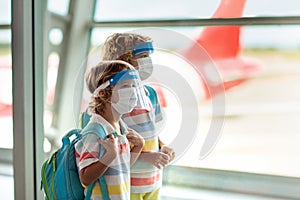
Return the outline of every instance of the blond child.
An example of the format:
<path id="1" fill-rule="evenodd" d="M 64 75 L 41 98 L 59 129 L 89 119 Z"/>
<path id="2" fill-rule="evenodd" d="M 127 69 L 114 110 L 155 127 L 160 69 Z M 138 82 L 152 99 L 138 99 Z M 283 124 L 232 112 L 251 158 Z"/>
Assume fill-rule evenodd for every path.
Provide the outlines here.
<path id="1" fill-rule="evenodd" d="M 109 199 L 126 200 L 130 199 L 130 167 L 137 159 L 144 145 L 144 141 L 142 137 L 133 130 L 128 128 L 121 118 L 123 114 L 131 111 L 136 106 L 139 101 L 140 94 L 138 94 L 139 77 L 137 71 L 128 63 L 121 61 L 113 61 L 109 62 L 100 62 L 97 66 L 90 69 L 86 74 L 86 83 L 89 90 L 93 90 L 92 98 L 89 104 L 89 113 L 91 117 L 89 122 L 82 132 L 89 131 L 92 133 L 99 130 L 90 128 L 94 126 L 101 126 L 106 138 L 99 138 L 97 134 L 84 134 L 82 138 L 75 144 L 76 159 L 81 181 L 86 188 L 85 194 L 89 185 L 95 182 L 95 186 L 93 187 L 91 199 L 96 200 L 105 199 L 103 188 L 100 188 L 99 177 L 104 177 L 105 182 Z"/>
<path id="2" fill-rule="evenodd" d="M 156 127 L 156 123 L 163 120 L 162 115 L 161 108 L 156 91 L 151 86 L 144 86 L 144 89 L 147 95 L 147 101 L 150 106 L 143 108 L 137 106 L 130 112 L 126 113 L 122 117 L 126 124 L 141 135 L 145 141 L 144 147 L 137 161 L 131 169 L 131 200 L 156 200 L 160 199 L 160 190 L 162 183 L 162 168 L 166 166 L 169 162 L 173 160 L 175 156 L 173 149 L 168 147 L 159 139 Z M 116 33 L 108 37 L 103 46 L 103 60 L 121 60 L 130 63 L 138 71 L 141 78 L 143 80 L 147 79 L 151 74 L 153 70 L 152 60 L 151 62 L 150 54 L 154 51 L 151 38 L 131 33 Z M 89 115 L 83 114 L 83 126 L 89 121 Z M 94 91 L 91 87 L 89 92 L 93 93 Z"/>

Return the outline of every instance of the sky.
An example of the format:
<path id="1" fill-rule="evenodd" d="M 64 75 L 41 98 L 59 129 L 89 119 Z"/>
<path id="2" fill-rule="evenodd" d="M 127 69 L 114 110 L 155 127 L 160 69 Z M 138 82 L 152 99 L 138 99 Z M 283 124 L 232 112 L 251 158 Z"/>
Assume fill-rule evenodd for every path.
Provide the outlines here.
<path id="1" fill-rule="evenodd" d="M 95 19 L 104 21 L 108 20 L 145 19 L 156 19 L 197 18 L 209 18 L 214 12 L 221 0 L 184 0 L 186 1 L 178 0 L 152 0 L 147 3 L 147 5 L 141 4 L 141 0 L 129 0 L 125 1 L 113 0 L 99 0 L 96 6 Z M 245 46 L 254 47 L 264 46 L 269 47 L 291 48 L 295 49 L 300 47 L 300 26 L 285 26 L 283 27 L 273 26 L 261 28 L 262 27 L 249 27 L 245 27 L 244 33 L 246 36 L 243 42 Z M 248 0 L 245 5 L 244 14 L 245 17 L 254 16 L 300 16 L 300 1 L 296 0 Z M 10 24 L 11 7 L 10 0 L 0 0 L 0 24 Z M 69 0 L 48 0 L 48 8 L 60 14 L 65 14 L 67 9 L 66 9 Z M 188 35 L 192 37 L 198 34 L 201 29 L 192 27 L 190 28 L 183 28 L 177 29 L 180 33 Z M 10 41 L 10 30 L 0 30 L 0 42 L 6 42 Z M 95 31 L 95 35 L 99 32 L 97 36 L 98 40 L 92 42 L 95 44 L 101 42 L 101 36 L 99 31 Z M 104 32 L 111 32 L 115 30 L 106 30 Z"/>

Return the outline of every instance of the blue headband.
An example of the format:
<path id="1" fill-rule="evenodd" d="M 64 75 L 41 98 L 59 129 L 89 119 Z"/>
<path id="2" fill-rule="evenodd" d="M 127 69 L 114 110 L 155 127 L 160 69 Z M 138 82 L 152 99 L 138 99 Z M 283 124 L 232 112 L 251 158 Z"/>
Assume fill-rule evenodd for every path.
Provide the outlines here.
<path id="1" fill-rule="evenodd" d="M 100 90 L 104 89 L 109 86 L 114 85 L 122 81 L 136 79 L 140 78 L 139 77 L 136 70 L 124 70 L 120 72 L 119 72 L 111 77 L 110 79 L 101 85 L 94 91 L 94 95 L 98 95 L 97 94 Z"/>
<path id="2" fill-rule="evenodd" d="M 120 72 L 119 72 L 111 77 L 109 80 L 109 85 L 114 85 L 122 81 L 133 79 L 138 79 L 137 71 L 135 70 L 124 70 Z"/>
<path id="3" fill-rule="evenodd" d="M 133 47 L 133 54 L 132 52 L 133 56 L 134 56 L 141 53 L 150 51 L 151 54 L 154 50 L 152 43 L 153 42 L 145 42 L 143 43 L 138 44 Z"/>

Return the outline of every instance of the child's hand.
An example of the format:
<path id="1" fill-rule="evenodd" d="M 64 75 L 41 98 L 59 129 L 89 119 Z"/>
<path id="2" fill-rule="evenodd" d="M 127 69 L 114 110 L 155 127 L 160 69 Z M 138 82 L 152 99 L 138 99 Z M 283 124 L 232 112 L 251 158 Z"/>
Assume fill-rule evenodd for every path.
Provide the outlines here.
<path id="1" fill-rule="evenodd" d="M 128 129 L 129 132 L 126 136 L 127 140 L 128 138 L 129 143 L 135 147 L 140 147 L 142 148 L 144 146 L 145 142 L 142 136 L 141 136 L 135 131 L 131 129 Z"/>
<path id="2" fill-rule="evenodd" d="M 132 147 L 130 152 L 131 154 L 130 162 L 130 166 L 132 166 L 136 161 L 140 155 L 141 152 L 144 146 L 145 142 L 143 138 L 138 133 L 131 129 L 128 129 L 129 133 L 126 136 L 130 144 L 130 147 Z"/>
<path id="3" fill-rule="evenodd" d="M 114 137 L 113 134 L 110 134 L 108 135 L 106 140 L 103 140 L 99 139 L 98 142 L 103 146 L 106 151 L 106 153 L 105 154 L 107 158 L 108 156 L 112 158 L 113 159 L 117 156 L 118 152 L 118 147 L 117 138 Z"/>
<path id="4" fill-rule="evenodd" d="M 173 149 L 169 147 L 164 145 L 164 146 L 161 147 L 161 152 L 165 153 L 165 154 L 169 155 L 170 159 L 169 163 L 170 162 L 175 158 L 175 153 Z"/>
<path id="5" fill-rule="evenodd" d="M 170 156 L 162 152 L 142 152 L 141 155 L 141 159 L 146 162 L 160 169 L 166 166 L 170 161 Z"/>

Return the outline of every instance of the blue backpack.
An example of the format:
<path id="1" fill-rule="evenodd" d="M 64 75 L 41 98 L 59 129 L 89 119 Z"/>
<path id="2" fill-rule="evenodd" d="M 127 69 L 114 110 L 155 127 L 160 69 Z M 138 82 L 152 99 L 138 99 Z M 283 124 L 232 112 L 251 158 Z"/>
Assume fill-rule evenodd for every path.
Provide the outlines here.
<path id="1" fill-rule="evenodd" d="M 106 136 L 104 128 L 100 125 L 96 123 L 90 123 L 82 130 L 78 129 L 74 129 L 68 132 L 62 139 L 62 147 L 52 154 L 49 159 L 45 161 L 42 167 L 41 172 L 42 179 L 41 188 L 44 190 L 45 200 L 89 200 L 92 194 L 92 190 L 94 186 L 95 182 L 89 185 L 86 196 L 84 194 L 84 189 L 81 184 L 76 163 L 75 150 L 74 146 L 85 134 L 96 133 L 101 139 L 105 139 Z M 104 200 L 109 200 L 107 189 L 107 185 L 103 176 L 98 179 L 102 191 L 102 195 Z M 103 148 L 101 155 L 99 156 L 102 157 L 105 151 Z M 71 141 L 71 137 L 75 135 L 75 139 Z"/>

